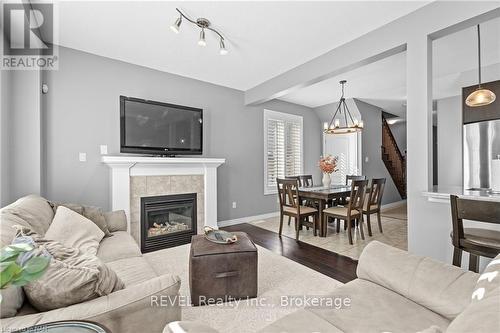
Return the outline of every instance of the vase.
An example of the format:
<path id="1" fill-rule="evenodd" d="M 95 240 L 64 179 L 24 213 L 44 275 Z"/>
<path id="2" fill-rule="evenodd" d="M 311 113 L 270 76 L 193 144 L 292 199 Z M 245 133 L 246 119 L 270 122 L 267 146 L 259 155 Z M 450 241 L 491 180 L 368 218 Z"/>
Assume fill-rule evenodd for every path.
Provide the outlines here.
<path id="1" fill-rule="evenodd" d="M 324 187 L 325 187 L 329 188 L 331 184 L 331 177 L 329 173 L 323 173 L 322 183 Z"/>

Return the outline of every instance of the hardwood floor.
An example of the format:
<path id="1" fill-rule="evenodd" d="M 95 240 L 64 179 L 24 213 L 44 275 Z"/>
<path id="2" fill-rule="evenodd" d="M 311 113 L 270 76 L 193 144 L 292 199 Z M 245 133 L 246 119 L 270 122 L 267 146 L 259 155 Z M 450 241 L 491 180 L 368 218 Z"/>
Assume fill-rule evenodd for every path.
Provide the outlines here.
<path id="1" fill-rule="evenodd" d="M 302 242 L 286 236 L 278 237 L 277 233 L 249 224 L 245 223 L 221 228 L 227 231 L 242 231 L 247 233 L 256 244 L 285 257 L 308 267 L 339 281 L 345 283 L 357 278 L 356 273 L 357 261 L 345 256 Z"/>

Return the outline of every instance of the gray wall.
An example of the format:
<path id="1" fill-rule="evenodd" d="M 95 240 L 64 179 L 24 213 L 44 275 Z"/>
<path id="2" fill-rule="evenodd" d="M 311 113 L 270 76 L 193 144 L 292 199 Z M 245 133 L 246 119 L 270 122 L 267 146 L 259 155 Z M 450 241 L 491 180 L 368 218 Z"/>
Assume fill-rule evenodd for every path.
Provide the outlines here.
<path id="1" fill-rule="evenodd" d="M 437 154 L 438 164 L 438 185 L 447 186 L 462 186 L 463 182 L 462 175 L 462 120 L 462 103 L 461 96 L 456 96 L 443 99 L 437 101 L 437 140 L 438 150 Z"/>
<path id="2" fill-rule="evenodd" d="M 10 139 L 9 141 L 10 132 L 9 125 L 10 121 L 9 117 L 10 105 L 11 71 L 0 71 L 0 92 L 1 90 L 0 105 L 0 206 L 2 207 L 10 203 L 10 158 Z"/>
<path id="3" fill-rule="evenodd" d="M 400 201 L 401 197 L 390 175 L 381 158 L 382 132 L 382 124 L 381 120 L 382 112 L 380 108 L 356 99 L 355 102 L 363 120 L 364 124 L 364 128 L 362 134 L 362 146 L 363 174 L 370 178 L 386 178 L 386 183 L 382 203 L 385 204 Z M 366 157 L 368 157 L 368 162 L 366 162 Z"/>
<path id="4" fill-rule="evenodd" d="M 1 174 L 2 180 L 2 195 L 1 202 L 2 206 L 12 202 L 22 196 L 33 193 L 42 194 L 42 143 L 40 92 L 40 72 L 35 70 L 20 70 L 2 74 L 2 141 L 1 148 L 2 170 Z"/>
<path id="5" fill-rule="evenodd" d="M 316 182 L 321 181 L 316 162 L 321 153 L 321 124 L 315 113 L 308 108 L 280 101 L 272 101 L 259 106 L 251 107 L 244 106 L 244 96 L 243 92 L 94 55 L 66 48 L 60 48 L 58 71 L 44 72 L 43 81 L 48 83 L 50 92 L 42 97 L 45 110 L 46 154 L 46 194 L 49 199 L 78 202 L 110 208 L 109 195 L 109 171 L 100 161 L 99 145 L 106 144 L 110 154 L 119 154 L 119 95 L 137 97 L 196 107 L 204 108 L 204 156 L 226 158 L 227 162 L 218 169 L 218 221 L 225 220 L 277 211 L 276 195 L 263 196 L 263 108 L 304 116 L 304 143 L 305 173 L 315 174 Z M 87 162 L 78 162 L 78 152 L 87 152 Z M 237 209 L 232 208 L 232 201 L 237 201 Z"/>

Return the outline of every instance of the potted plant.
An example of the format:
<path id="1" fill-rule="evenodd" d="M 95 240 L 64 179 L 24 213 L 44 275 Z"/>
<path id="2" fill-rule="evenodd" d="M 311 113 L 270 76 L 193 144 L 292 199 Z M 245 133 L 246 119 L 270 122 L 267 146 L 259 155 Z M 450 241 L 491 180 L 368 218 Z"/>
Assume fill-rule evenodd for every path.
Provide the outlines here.
<path id="1" fill-rule="evenodd" d="M 331 185 L 331 173 L 336 172 L 337 170 L 337 165 L 338 157 L 333 157 L 330 155 L 325 156 L 327 157 L 321 157 L 319 161 L 319 167 L 322 172 L 323 172 L 323 176 L 322 180 L 323 186 L 329 188 Z"/>
<path id="2" fill-rule="evenodd" d="M 0 251 L 0 263 L 1 267 L 0 282 L 0 289 L 5 289 L 11 286 L 23 286 L 41 277 L 45 272 L 50 262 L 51 256 L 45 251 L 35 251 L 35 245 L 31 237 L 26 237 L 22 237 L 21 242 L 16 243 L 3 247 Z M 20 238 L 16 238 L 15 242 L 20 240 Z"/>

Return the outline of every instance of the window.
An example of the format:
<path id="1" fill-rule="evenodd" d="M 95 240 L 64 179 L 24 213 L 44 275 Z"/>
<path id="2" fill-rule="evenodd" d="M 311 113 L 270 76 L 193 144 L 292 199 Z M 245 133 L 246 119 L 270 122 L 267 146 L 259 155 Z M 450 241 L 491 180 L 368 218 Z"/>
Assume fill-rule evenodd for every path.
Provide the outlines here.
<path id="1" fill-rule="evenodd" d="M 303 168 L 303 117 L 279 112 L 264 110 L 264 194 L 272 194 L 277 192 L 276 178 L 282 178 L 302 174 Z"/>

